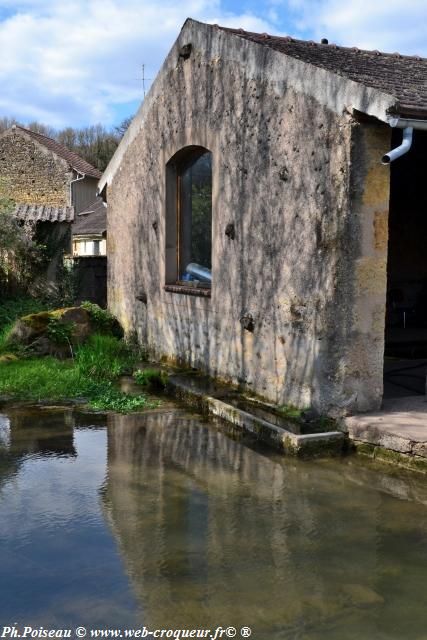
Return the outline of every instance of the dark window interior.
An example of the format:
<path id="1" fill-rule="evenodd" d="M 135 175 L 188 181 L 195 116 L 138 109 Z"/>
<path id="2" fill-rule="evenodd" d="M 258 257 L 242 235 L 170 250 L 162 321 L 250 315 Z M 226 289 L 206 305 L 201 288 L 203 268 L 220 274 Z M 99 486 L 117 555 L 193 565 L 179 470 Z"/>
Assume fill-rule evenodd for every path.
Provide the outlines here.
<path id="1" fill-rule="evenodd" d="M 387 281 L 387 293 L 385 363 L 385 396 L 425 394 L 427 347 L 427 191 L 425 167 L 425 156 L 427 149 L 427 132 L 414 131 L 412 147 L 408 153 L 391 164 L 391 171 Z M 402 131 L 395 130 L 392 137 L 392 149 L 401 143 Z"/>
<path id="2" fill-rule="evenodd" d="M 179 194 L 180 198 L 179 215 L 180 272 L 185 275 L 187 267 L 191 262 L 211 270 L 212 232 L 212 164 L 211 153 L 207 151 L 198 157 L 192 157 L 181 167 L 178 175 L 179 183 Z"/>
<path id="3" fill-rule="evenodd" d="M 180 293 L 190 288 L 192 293 L 200 289 L 205 293 L 210 290 L 212 279 L 212 153 L 202 147 L 192 146 L 181 149 L 166 165 L 166 271 L 166 286 L 181 287 Z"/>

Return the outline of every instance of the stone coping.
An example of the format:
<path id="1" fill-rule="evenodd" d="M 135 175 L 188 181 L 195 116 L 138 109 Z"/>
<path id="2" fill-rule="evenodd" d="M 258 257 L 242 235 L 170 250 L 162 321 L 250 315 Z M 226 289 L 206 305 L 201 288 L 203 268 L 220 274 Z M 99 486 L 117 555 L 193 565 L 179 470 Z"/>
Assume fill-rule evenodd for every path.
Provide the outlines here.
<path id="1" fill-rule="evenodd" d="M 253 435 L 259 440 L 289 455 L 308 457 L 341 453 L 346 446 L 346 435 L 341 431 L 333 431 L 299 434 L 286 430 L 248 412 L 238 408 L 227 402 L 225 398 L 210 396 L 203 387 L 197 389 L 197 381 L 193 377 L 190 381 L 185 374 L 181 376 L 172 376 L 169 380 L 169 388 L 172 393 L 185 401 L 195 404 L 202 412 L 214 415 Z"/>
<path id="2" fill-rule="evenodd" d="M 427 396 L 409 396 L 385 400 L 381 411 L 352 416 L 343 419 L 343 426 L 359 452 L 381 460 L 409 468 L 418 470 L 427 471 Z"/>

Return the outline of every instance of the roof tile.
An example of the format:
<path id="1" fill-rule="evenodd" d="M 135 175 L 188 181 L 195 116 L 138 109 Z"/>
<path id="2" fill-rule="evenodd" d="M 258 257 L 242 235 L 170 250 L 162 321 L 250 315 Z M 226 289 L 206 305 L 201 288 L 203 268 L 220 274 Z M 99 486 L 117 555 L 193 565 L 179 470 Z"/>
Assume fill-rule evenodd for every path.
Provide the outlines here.
<path id="1" fill-rule="evenodd" d="M 329 44 L 316 43 L 287 37 L 282 37 L 243 31 L 242 29 L 219 28 L 237 36 L 273 49 L 289 56 L 348 78 L 354 81 L 389 94 L 395 97 L 399 104 L 399 115 L 408 115 L 423 116 L 427 115 L 427 59 L 419 56 L 405 56 L 398 53 L 382 53 L 378 51 L 368 51 L 359 49 L 355 47 L 350 48 Z"/>
<path id="2" fill-rule="evenodd" d="M 16 124 L 16 128 L 19 129 L 32 137 L 36 141 L 68 162 L 71 167 L 77 171 L 91 177 L 100 178 L 102 173 L 85 160 L 56 141 L 42 134 L 29 130 Z"/>
<path id="3" fill-rule="evenodd" d="M 70 206 L 65 206 L 59 207 L 46 205 L 30 204 L 17 204 L 15 208 L 15 215 L 18 219 L 30 222 L 48 221 L 51 222 L 72 222 L 74 219 L 74 207 Z"/>

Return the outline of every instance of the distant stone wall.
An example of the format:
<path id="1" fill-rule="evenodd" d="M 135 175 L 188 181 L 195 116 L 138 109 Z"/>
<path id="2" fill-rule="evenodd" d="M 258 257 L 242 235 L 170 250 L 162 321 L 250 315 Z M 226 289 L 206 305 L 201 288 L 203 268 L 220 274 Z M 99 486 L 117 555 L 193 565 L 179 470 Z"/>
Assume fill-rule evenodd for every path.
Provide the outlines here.
<path id="1" fill-rule="evenodd" d="M 69 205 L 69 183 L 73 176 L 66 162 L 33 140 L 18 129 L 8 131 L 0 137 L 0 184 L 9 196 L 17 203 L 41 204 L 55 206 L 62 206 Z"/>
<path id="2" fill-rule="evenodd" d="M 274 402 L 316 407 L 319 411 L 337 414 L 379 407 L 382 391 L 382 355 L 385 295 L 383 227 L 387 224 L 388 170 L 379 164 L 381 147 L 388 148 L 387 127 L 380 124 L 367 135 L 349 111 L 333 104 L 334 93 L 328 92 L 329 106 L 322 102 L 324 72 L 311 67 L 312 83 L 319 97 L 295 89 L 305 79 L 297 75 L 298 63 L 265 47 L 248 43 L 202 24 L 183 31 L 144 105 L 140 131 L 123 155 L 120 166 L 108 188 L 108 206 L 109 306 L 128 332 L 135 329 L 154 355 L 180 361 L 253 391 Z M 165 291 L 165 168 L 171 157 L 186 145 L 200 145 L 213 152 L 213 214 L 212 291 L 211 299 Z M 246 331 L 239 319 L 249 312 L 254 318 L 254 332 Z M 191 41 L 193 48 L 188 60 L 179 56 L 179 47 Z M 226 236 L 227 224 L 235 223 L 235 239 Z"/>

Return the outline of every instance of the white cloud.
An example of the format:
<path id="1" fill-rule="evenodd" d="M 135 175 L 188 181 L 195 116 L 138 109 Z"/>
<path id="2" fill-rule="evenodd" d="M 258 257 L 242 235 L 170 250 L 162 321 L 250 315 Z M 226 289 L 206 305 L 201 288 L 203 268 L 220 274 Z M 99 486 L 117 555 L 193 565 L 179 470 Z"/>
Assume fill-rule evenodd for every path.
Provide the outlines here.
<path id="1" fill-rule="evenodd" d="M 426 0 L 386 0 L 344 2 L 340 0 L 262 0 L 251 13 L 232 0 L 185 0 L 179 4 L 174 0 L 164 0 L 160 3 L 153 0 L 0 0 L 0 115 L 14 116 L 25 122 L 34 119 L 56 126 L 91 124 L 100 121 L 108 126 L 128 113 L 142 99 L 142 64 L 145 64 L 145 77 L 153 79 L 187 16 L 204 21 L 262 32 L 277 33 L 284 32 L 303 37 L 319 39 L 325 37 L 340 44 L 427 56 L 425 29 L 427 22 L 427 4 Z"/>
<path id="2" fill-rule="evenodd" d="M 37 119 L 54 126 L 89 124 L 100 121 L 109 126 L 117 117 L 117 111 L 126 109 L 126 105 L 142 98 L 142 63 L 147 78 L 153 78 L 187 17 L 260 31 L 275 30 L 266 21 L 250 14 L 236 14 L 222 10 L 219 0 L 189 0 L 179 5 L 173 0 L 165 0 L 160 4 L 147 0 L 17 0 L 0 0 L 0 15 L 4 15 L 0 25 L 0 80 L 2 87 L 0 98 L 0 115 L 14 116 L 25 121 Z"/>
<path id="3" fill-rule="evenodd" d="M 340 0 L 289 0 L 283 4 L 294 12 L 296 28 L 301 32 L 312 33 L 315 38 L 326 37 L 332 42 L 343 45 L 369 49 L 377 49 L 390 52 L 398 51 L 405 54 L 427 56 L 426 26 L 427 22 L 427 0 L 407 0 L 403 3 L 399 0 L 375 0 L 371 2 L 364 0 L 353 0 L 347 3 Z"/>

